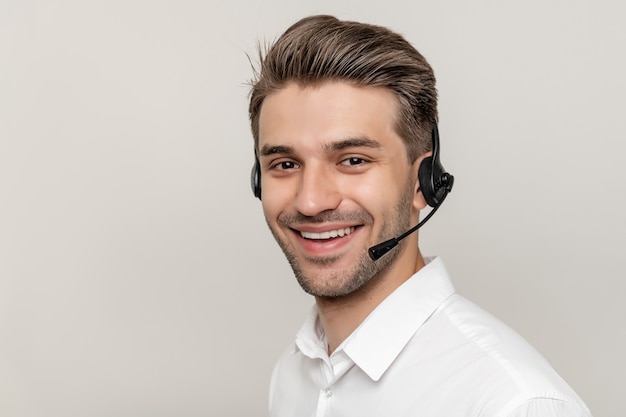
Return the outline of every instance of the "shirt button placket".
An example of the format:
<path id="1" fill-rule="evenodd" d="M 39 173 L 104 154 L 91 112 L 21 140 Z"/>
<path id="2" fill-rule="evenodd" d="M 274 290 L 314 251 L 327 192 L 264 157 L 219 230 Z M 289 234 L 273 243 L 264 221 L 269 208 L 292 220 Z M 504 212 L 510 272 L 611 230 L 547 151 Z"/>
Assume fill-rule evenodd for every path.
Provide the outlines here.
<path id="1" fill-rule="evenodd" d="M 328 387 L 330 388 L 321 389 L 318 398 L 318 405 L 317 410 L 316 417 L 324 417 L 328 415 L 330 402 L 333 392 L 332 388 Z"/>

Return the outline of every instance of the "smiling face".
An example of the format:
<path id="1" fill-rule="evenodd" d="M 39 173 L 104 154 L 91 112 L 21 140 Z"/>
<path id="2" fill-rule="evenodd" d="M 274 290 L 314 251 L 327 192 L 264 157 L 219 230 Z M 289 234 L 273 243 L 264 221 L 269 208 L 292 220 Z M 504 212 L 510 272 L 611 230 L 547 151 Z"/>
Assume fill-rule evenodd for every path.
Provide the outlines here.
<path id="1" fill-rule="evenodd" d="M 319 297 L 340 297 L 353 293 L 368 284 L 395 275 L 405 280 L 414 272 L 418 252 L 416 237 L 409 238 L 388 254 L 374 263 L 366 253 L 369 247 L 400 234 L 417 222 L 419 210 L 426 205 L 416 184 L 418 160 L 410 164 L 405 145 L 394 129 L 398 105 L 394 96 L 389 90 L 377 87 L 357 87 L 344 82 L 327 82 L 318 86 L 302 87 L 292 83 L 267 97 L 261 109 L 259 129 L 259 154 L 262 177 L 262 201 L 265 217 L 274 236 L 287 257 L 301 286 L 309 293 Z"/>

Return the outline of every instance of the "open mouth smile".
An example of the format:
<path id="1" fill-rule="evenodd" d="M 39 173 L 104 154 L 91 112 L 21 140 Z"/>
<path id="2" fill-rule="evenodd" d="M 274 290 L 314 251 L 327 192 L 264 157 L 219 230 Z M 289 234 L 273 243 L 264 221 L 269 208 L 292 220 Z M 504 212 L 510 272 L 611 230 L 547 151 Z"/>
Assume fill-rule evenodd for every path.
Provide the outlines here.
<path id="1" fill-rule="evenodd" d="M 296 238 L 293 243 L 303 251 L 306 256 L 320 257 L 337 256 L 343 253 L 353 246 L 353 242 L 359 233 L 363 225 L 359 224 L 353 225 L 303 225 L 290 228 L 292 233 Z"/>
<path id="2" fill-rule="evenodd" d="M 302 237 L 306 239 L 317 240 L 325 240 L 332 239 L 338 237 L 343 237 L 351 234 L 355 231 L 356 227 L 347 227 L 343 228 L 321 232 L 314 232 L 298 231 Z"/>

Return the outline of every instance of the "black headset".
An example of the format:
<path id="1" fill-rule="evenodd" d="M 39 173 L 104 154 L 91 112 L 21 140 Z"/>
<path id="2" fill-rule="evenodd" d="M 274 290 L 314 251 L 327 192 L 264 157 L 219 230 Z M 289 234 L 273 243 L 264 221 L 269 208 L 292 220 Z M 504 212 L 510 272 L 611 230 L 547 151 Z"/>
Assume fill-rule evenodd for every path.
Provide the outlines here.
<path id="1" fill-rule="evenodd" d="M 252 169 L 251 176 L 251 186 L 254 196 L 260 200 L 261 200 L 261 171 L 259 159 L 257 154 L 255 150 L 255 161 Z"/>
<path id="2" fill-rule="evenodd" d="M 432 207 L 437 207 L 442 203 L 446 196 L 452 189 L 454 177 L 446 171 L 440 161 L 439 152 L 440 154 L 439 137 L 437 125 L 435 124 L 432 133 L 432 155 L 424 159 L 421 163 L 418 172 L 418 177 L 422 193 L 428 205 Z M 261 198 L 261 171 L 259 159 L 255 151 L 255 162 L 251 174 L 251 186 L 254 196 L 260 200 Z"/>
<path id="3" fill-rule="evenodd" d="M 421 163 L 418 172 L 418 177 L 422 193 L 428 205 L 434 208 L 438 207 L 442 203 L 446 196 L 452 189 L 454 181 L 454 176 L 446 172 L 440 160 L 440 151 L 439 136 L 437 124 L 435 124 L 432 131 L 432 155 L 424 159 Z"/>

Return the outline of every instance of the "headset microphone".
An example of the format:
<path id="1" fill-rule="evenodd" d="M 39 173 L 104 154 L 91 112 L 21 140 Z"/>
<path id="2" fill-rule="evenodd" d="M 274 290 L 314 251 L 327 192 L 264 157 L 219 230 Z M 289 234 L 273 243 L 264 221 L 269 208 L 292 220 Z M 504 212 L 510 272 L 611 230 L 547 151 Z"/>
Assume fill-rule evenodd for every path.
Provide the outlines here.
<path id="1" fill-rule="evenodd" d="M 439 135 L 436 123 L 432 132 L 432 156 L 424 159 L 421 163 L 418 172 L 420 187 L 423 195 L 428 205 L 433 207 L 429 214 L 415 226 L 399 236 L 376 245 L 368 249 L 369 254 L 371 259 L 375 261 L 397 246 L 400 241 L 416 231 L 420 228 L 431 218 L 441 205 L 452 188 L 454 181 L 454 177 L 444 170 L 439 158 Z"/>
<path id="2" fill-rule="evenodd" d="M 437 210 L 445 199 L 446 193 L 440 201 L 439 205 L 435 206 L 429 213 L 426 217 L 415 226 L 396 238 L 393 238 L 369 248 L 368 252 L 372 260 L 376 261 L 396 246 L 402 240 L 420 228 L 427 222 L 430 218 Z"/>

